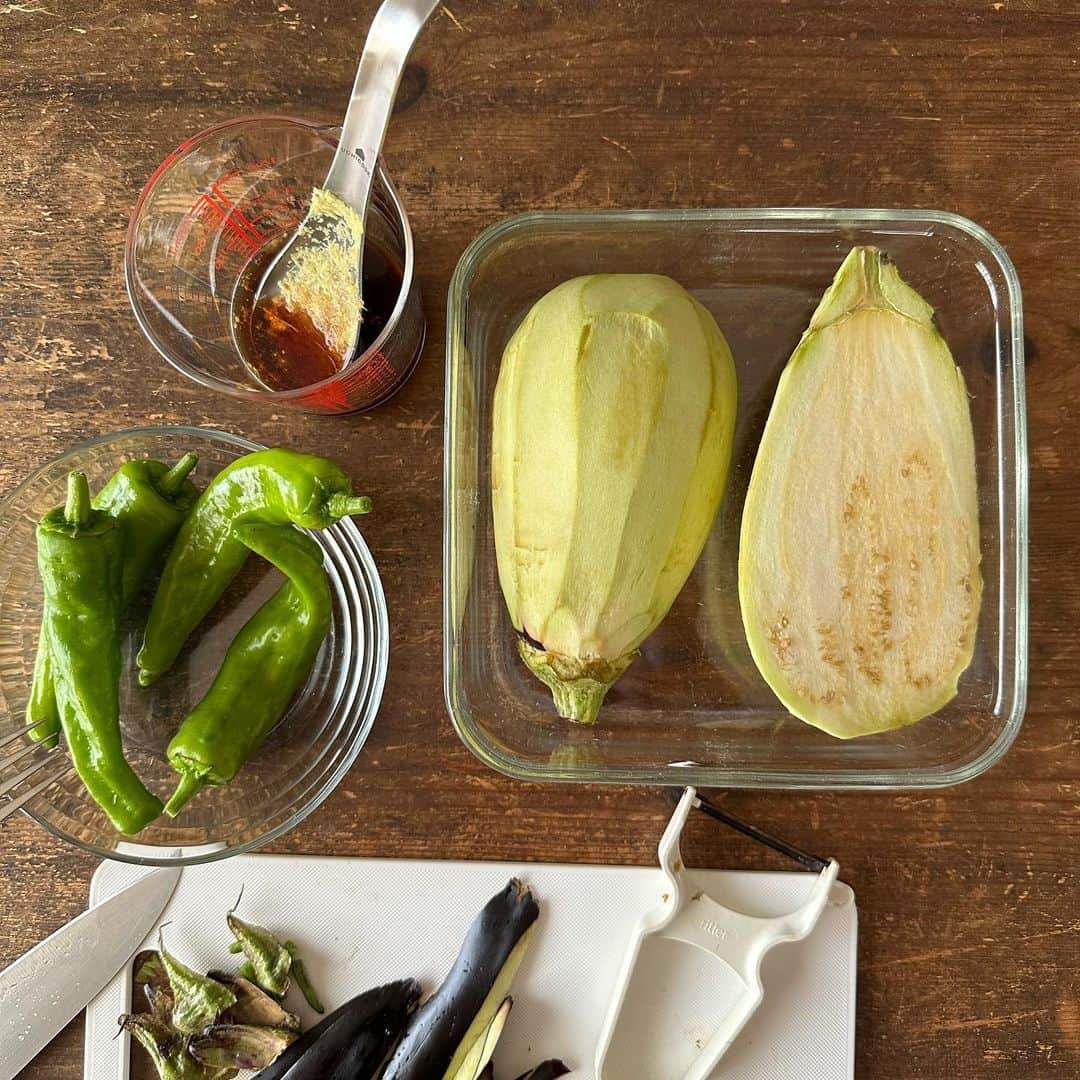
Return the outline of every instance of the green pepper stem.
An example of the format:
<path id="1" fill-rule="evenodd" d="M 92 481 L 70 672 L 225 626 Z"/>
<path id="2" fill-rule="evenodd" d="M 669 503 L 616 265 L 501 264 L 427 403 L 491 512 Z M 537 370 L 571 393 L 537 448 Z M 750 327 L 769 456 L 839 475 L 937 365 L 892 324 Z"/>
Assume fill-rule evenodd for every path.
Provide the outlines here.
<path id="1" fill-rule="evenodd" d="M 372 500 L 366 496 L 351 496 L 340 493 L 331 495 L 327 505 L 329 515 L 335 518 L 343 518 L 347 516 L 369 513 L 372 507 Z"/>
<path id="2" fill-rule="evenodd" d="M 189 452 L 183 455 L 164 475 L 158 483 L 159 492 L 163 495 L 168 496 L 176 494 L 185 480 L 198 462 L 198 458 L 196 454 Z"/>
<path id="3" fill-rule="evenodd" d="M 192 772 L 184 772 L 173 794 L 165 805 L 165 812 L 171 817 L 175 817 L 184 806 L 204 787 L 204 780 Z"/>
<path id="4" fill-rule="evenodd" d="M 66 522 L 70 525 L 80 527 L 86 526 L 89 522 L 92 508 L 88 481 L 85 473 L 73 471 L 67 475 L 67 493 L 64 514 Z"/>

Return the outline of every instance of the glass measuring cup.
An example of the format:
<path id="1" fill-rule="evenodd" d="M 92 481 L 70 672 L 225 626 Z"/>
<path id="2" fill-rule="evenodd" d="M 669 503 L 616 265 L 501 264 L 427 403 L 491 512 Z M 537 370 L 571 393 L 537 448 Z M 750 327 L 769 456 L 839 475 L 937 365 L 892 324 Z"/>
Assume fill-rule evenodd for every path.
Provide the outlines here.
<path id="1" fill-rule="evenodd" d="M 419 360 L 426 327 L 414 272 L 413 242 L 407 215 L 389 178 L 379 165 L 366 226 L 365 271 L 376 264 L 382 274 L 401 272 L 397 296 L 378 335 L 358 357 L 326 379 L 295 389 L 269 390 L 242 360 L 233 337 L 233 295 L 250 261 L 294 229 L 304 217 L 313 187 L 322 182 L 336 145 L 337 129 L 289 117 L 258 116 L 228 121 L 191 138 L 166 158 L 145 185 L 132 214 L 125 252 L 125 280 L 136 319 L 153 346 L 175 368 L 199 384 L 234 397 L 323 413 L 342 413 L 368 409 L 386 400 L 405 382 Z"/>

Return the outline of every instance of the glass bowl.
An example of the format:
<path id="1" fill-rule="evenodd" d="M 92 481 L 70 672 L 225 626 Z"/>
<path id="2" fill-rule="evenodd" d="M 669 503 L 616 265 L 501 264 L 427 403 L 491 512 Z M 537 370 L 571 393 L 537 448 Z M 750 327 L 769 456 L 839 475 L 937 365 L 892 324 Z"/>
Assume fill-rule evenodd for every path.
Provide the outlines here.
<path id="1" fill-rule="evenodd" d="M 445 693 L 460 738 L 488 765 L 518 778 L 683 785 L 799 788 L 936 787 L 971 779 L 1001 757 L 1017 735 L 1024 710 L 1027 674 L 1027 527 L 1023 341 L 1020 292 L 1015 270 L 1003 249 L 979 226 L 955 215 L 930 211 L 769 209 L 526 214 L 489 228 L 465 252 L 450 283 L 448 313 L 445 484 Z M 984 595 L 973 663 L 961 678 L 958 696 L 937 714 L 902 730 L 842 742 L 788 715 L 759 675 L 744 639 L 737 592 L 737 549 L 743 497 L 779 376 L 844 255 L 855 244 L 875 244 L 894 258 L 903 276 L 928 299 L 967 381 L 976 440 Z M 702 556 L 665 621 L 645 642 L 640 656 L 610 691 L 595 727 L 577 727 L 556 717 L 549 692 L 520 662 L 499 585 L 492 533 L 490 487 L 492 396 L 505 344 L 534 301 L 567 277 L 597 272 L 667 273 L 688 288 L 715 316 L 733 349 L 739 380 L 739 404 L 732 465 L 726 496 Z"/>
<path id="2" fill-rule="evenodd" d="M 233 339 L 232 302 L 238 280 L 253 258 L 297 227 L 306 213 L 313 187 L 323 182 L 337 144 L 338 129 L 288 117 L 260 116 L 231 120 L 192 137 L 171 153 L 152 175 L 138 198 L 131 218 L 125 252 L 125 281 L 136 319 L 150 342 L 174 368 L 201 385 L 236 398 L 324 413 L 345 413 L 370 408 L 384 401 L 405 383 L 418 361 L 426 334 L 415 270 L 413 242 L 407 214 L 388 175 L 378 166 L 365 232 L 365 266 L 400 270 L 401 285 L 385 326 L 367 350 L 331 377 L 302 388 L 276 391 L 266 388 L 243 363 Z"/>
<path id="3" fill-rule="evenodd" d="M 49 831 L 98 856 L 145 864 L 198 863 L 253 849 L 294 827 L 329 796 L 353 763 L 367 739 L 381 698 L 388 662 L 388 626 L 384 594 L 373 559 L 353 520 L 346 519 L 326 530 L 310 533 L 323 549 L 333 597 L 332 627 L 304 687 L 258 753 L 228 786 L 204 788 L 174 820 L 163 816 L 133 839 L 119 834 L 89 797 L 73 770 L 27 803 L 24 811 Z M 40 625 L 41 589 L 36 564 L 35 526 L 42 514 L 63 501 L 67 471 L 84 470 L 95 492 L 124 460 L 145 457 L 172 462 L 190 450 L 200 457 L 193 478 L 201 488 L 229 461 L 261 447 L 245 439 L 210 429 L 177 426 L 136 429 L 104 436 L 74 448 L 36 470 L 0 504 L 0 738 L 23 726 Z M 253 557 L 189 642 L 172 670 L 149 689 L 138 687 L 134 663 L 143 619 L 131 617 L 124 643 L 124 668 L 121 680 L 121 721 L 127 757 L 149 788 L 166 797 L 177 778 L 164 756 L 164 748 L 179 722 L 206 691 L 234 634 L 284 579 L 277 570 Z M 0 748 L 0 781 L 27 763 L 9 764 L 21 741 Z M 146 603 L 136 610 L 145 618 Z"/>

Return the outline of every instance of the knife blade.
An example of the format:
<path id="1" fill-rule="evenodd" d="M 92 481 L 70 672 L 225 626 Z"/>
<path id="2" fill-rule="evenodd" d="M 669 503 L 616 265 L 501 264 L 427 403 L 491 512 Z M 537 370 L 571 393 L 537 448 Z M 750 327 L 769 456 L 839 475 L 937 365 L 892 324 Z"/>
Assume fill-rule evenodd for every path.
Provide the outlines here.
<path id="1" fill-rule="evenodd" d="M 160 918 L 182 873 L 179 867 L 161 867 L 150 872 L 114 896 L 76 917 L 0 972 L 0 1080 L 11 1080 L 39 1053 L 41 1049 L 95 997 L 131 957 Z"/>

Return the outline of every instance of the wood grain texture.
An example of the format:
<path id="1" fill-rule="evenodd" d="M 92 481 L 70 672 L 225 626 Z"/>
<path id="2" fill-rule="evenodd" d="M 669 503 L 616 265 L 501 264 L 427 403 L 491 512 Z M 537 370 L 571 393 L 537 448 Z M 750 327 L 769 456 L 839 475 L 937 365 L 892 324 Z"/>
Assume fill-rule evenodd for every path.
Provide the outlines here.
<path id="1" fill-rule="evenodd" d="M 834 855 L 860 897 L 859 1076 L 875 1079 L 1080 1076 L 1080 762 L 1080 569 L 1075 538 L 1080 527 L 1080 266 L 1074 253 L 1080 236 L 1080 12 L 1067 0 L 983 0 L 715 3 L 630 0 L 452 0 L 420 42 L 385 154 L 412 214 L 430 333 L 423 363 L 406 389 L 374 415 L 337 419 L 271 413 L 196 389 L 162 363 L 134 326 L 120 272 L 127 215 L 146 176 L 185 135 L 237 114 L 268 110 L 331 120 L 340 115 L 374 0 L 199 0 L 173 5 L 141 0 L 0 0 L 0 229 L 6 266 L 0 276 L 0 491 L 8 491 L 35 465 L 91 435 L 150 421 L 213 424 L 263 441 L 316 450 L 332 443 L 379 508 L 363 525 L 386 584 L 394 634 L 387 696 L 368 748 L 332 799 L 273 849 L 308 853 L 649 863 L 669 805 L 662 791 L 573 787 L 540 790 L 487 772 L 456 740 L 441 693 L 441 434 L 445 287 L 461 250 L 482 227 L 525 208 L 825 205 L 934 207 L 958 211 L 984 224 L 1011 252 L 1025 289 L 1031 465 L 1031 693 L 1026 725 L 1007 759 L 972 784 L 935 794 L 725 793 L 723 804 L 807 848 Z M 0 832 L 0 966 L 83 909 L 93 864 L 21 818 Z M 695 822 L 685 847 L 692 862 L 759 867 L 761 854 L 704 822 Z M 81 1076 L 81 1021 L 73 1023 L 23 1075 L 64 1080 Z"/>

